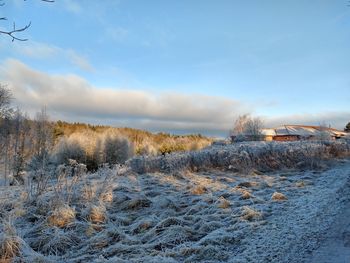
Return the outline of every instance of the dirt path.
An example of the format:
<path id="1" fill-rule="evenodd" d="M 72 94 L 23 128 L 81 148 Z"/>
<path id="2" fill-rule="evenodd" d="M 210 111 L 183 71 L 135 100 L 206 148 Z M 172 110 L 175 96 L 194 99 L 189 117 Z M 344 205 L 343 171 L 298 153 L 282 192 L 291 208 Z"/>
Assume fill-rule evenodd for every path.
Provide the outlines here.
<path id="1" fill-rule="evenodd" d="M 350 201 L 344 207 L 340 214 L 336 217 L 331 227 L 325 236 L 325 238 L 317 250 L 314 251 L 312 256 L 311 263 L 350 263 Z"/>
<path id="2" fill-rule="evenodd" d="M 258 228 L 255 234 L 247 238 L 244 250 L 240 255 L 234 255 L 231 259 L 240 259 L 232 262 L 259 262 L 263 263 L 267 262 L 310 263 L 350 263 L 350 163 L 346 162 L 321 173 L 317 173 L 307 172 L 296 176 L 302 178 L 307 178 L 312 182 L 312 186 L 308 188 L 302 193 L 298 192 L 294 197 L 290 191 L 288 201 L 280 204 L 273 204 L 272 209 L 273 213 L 269 216 L 265 225 Z"/>

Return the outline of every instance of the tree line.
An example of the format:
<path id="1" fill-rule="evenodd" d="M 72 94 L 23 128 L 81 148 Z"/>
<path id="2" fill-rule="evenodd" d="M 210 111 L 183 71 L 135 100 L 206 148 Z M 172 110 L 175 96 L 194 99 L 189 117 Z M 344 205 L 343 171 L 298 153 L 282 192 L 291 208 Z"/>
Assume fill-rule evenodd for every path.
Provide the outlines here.
<path id="1" fill-rule="evenodd" d="M 5 184 L 14 183 L 24 183 L 25 178 L 40 181 L 49 176 L 54 176 L 55 170 L 61 164 L 68 165 L 72 159 L 85 165 L 88 170 L 93 171 L 105 164 L 111 165 L 122 164 L 127 160 L 135 155 L 159 155 L 179 151 L 198 150 L 211 144 L 212 140 L 199 134 L 187 135 L 172 135 L 168 133 L 152 133 L 147 131 L 129 128 L 117 128 L 101 125 L 94 125 L 76 122 L 70 123 L 63 121 L 51 121 L 44 107 L 34 118 L 30 118 L 18 108 L 14 109 L 11 105 L 12 93 L 7 87 L 0 85 L 0 149 L 1 153 L 0 164 L 0 173 Z"/>

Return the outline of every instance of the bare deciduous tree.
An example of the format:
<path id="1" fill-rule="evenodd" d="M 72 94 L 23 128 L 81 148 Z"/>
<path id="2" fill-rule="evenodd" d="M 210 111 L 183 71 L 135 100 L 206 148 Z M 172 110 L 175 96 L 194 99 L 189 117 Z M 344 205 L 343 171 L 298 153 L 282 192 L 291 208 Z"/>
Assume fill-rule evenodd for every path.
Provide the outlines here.
<path id="1" fill-rule="evenodd" d="M 251 115 L 245 114 L 244 115 L 240 115 L 237 119 L 234 124 L 234 129 L 233 127 L 232 135 L 236 135 L 243 134 L 245 130 L 248 120 L 249 122 L 250 116 Z"/>
<path id="2" fill-rule="evenodd" d="M 319 131 L 316 137 L 316 139 L 321 140 L 319 141 L 323 142 L 327 141 L 331 139 L 331 134 L 330 134 L 328 125 L 324 122 L 323 122 L 321 123 L 320 123 L 319 127 Z"/>
<path id="3" fill-rule="evenodd" d="M 262 134 L 261 132 L 263 127 L 263 123 L 261 119 L 258 117 L 253 118 L 248 114 L 243 115 L 239 116 L 235 122 L 234 127 L 231 133 L 231 138 L 236 141 L 255 140 L 253 141 L 260 140 L 261 140 Z"/>
<path id="4" fill-rule="evenodd" d="M 11 128 L 10 115 L 11 111 L 10 108 L 10 104 L 12 97 L 10 90 L 6 88 L 6 86 L 0 84 L 0 148 L 0 153 L 3 157 L 4 165 L 3 164 L 4 172 L 3 170 L 4 174 L 5 185 L 7 184 L 7 180 L 9 169 L 9 159 L 10 142 Z"/>
<path id="5" fill-rule="evenodd" d="M 0 118 L 4 118 L 9 112 L 12 95 L 11 91 L 5 86 L 1 84 L 0 85 Z"/>
<path id="6" fill-rule="evenodd" d="M 50 159 L 50 151 L 52 147 L 53 141 L 52 132 L 52 128 L 45 108 L 43 108 L 42 111 L 37 114 L 35 122 L 34 133 L 34 153 L 31 161 L 29 165 L 31 171 L 30 180 L 31 194 L 40 195 L 44 191 L 51 176 L 50 171 L 49 163 Z"/>
<path id="7" fill-rule="evenodd" d="M 24 179 L 22 175 L 25 168 L 26 153 L 28 153 L 28 144 L 31 144 L 30 131 L 30 126 L 27 118 L 18 108 L 14 114 L 13 123 L 13 146 L 12 155 L 13 155 L 11 164 L 12 168 L 12 172 L 14 183 L 24 184 Z M 27 152 L 26 150 L 27 147 Z"/>
<path id="8" fill-rule="evenodd" d="M 254 118 L 250 118 L 246 124 L 245 131 L 246 135 L 250 136 L 251 140 L 258 141 L 256 140 L 261 140 L 262 134 L 263 123 L 261 119 L 258 117 Z"/>
<path id="9" fill-rule="evenodd" d="M 3 157 L 3 169 L 5 185 L 7 185 L 9 171 L 10 169 L 10 164 L 9 166 L 10 160 L 10 152 L 11 132 L 11 120 L 8 116 L 4 116 L 6 117 L 1 118 L 0 137 L 1 135 L 1 153 Z"/>

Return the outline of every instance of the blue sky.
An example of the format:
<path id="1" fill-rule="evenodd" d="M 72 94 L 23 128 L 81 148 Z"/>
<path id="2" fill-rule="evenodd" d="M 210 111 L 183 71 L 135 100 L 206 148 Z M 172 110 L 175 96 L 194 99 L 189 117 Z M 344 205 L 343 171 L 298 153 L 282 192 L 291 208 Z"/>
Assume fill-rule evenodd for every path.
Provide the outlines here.
<path id="1" fill-rule="evenodd" d="M 29 112 L 33 112 L 45 104 L 53 118 L 142 128 L 158 131 L 185 132 L 202 132 L 208 134 L 225 134 L 239 114 L 249 113 L 264 118 L 267 127 L 286 123 L 317 124 L 323 122 L 342 129 L 350 119 L 350 9 L 346 0 L 291 1 L 178 0 L 174 1 L 108 0 L 101 1 L 85 0 L 57 0 L 52 4 L 35 1 L 14 0 L 1 7 L 1 14 L 9 19 L 0 23 L 0 28 L 9 28 L 15 20 L 18 27 L 32 21 L 32 26 L 20 36 L 30 38 L 27 42 L 13 42 L 5 36 L 0 36 L 0 75 L 3 82 L 13 89 L 17 104 Z"/>

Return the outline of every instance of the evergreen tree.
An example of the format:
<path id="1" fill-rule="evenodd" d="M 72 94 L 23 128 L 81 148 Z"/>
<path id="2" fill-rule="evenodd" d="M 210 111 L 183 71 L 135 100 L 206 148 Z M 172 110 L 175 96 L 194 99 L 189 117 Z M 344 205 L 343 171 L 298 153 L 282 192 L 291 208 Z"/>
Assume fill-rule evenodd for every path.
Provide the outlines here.
<path id="1" fill-rule="evenodd" d="M 344 131 L 346 132 L 350 132 L 350 122 L 345 126 Z"/>

